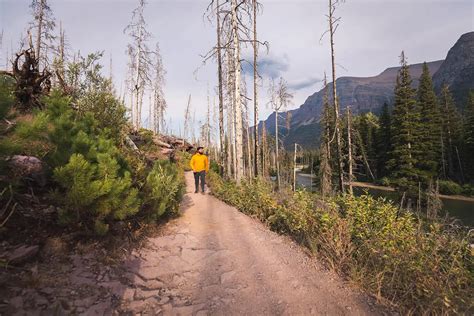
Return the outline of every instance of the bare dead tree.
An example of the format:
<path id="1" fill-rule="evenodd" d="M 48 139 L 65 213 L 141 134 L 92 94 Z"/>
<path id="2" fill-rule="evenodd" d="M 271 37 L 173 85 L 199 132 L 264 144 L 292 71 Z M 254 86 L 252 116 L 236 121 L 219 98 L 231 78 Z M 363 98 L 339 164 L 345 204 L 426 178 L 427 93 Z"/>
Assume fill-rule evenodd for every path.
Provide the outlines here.
<path id="1" fill-rule="evenodd" d="M 329 33 L 331 53 L 332 82 L 332 99 L 334 108 L 335 130 L 334 129 L 336 140 L 336 157 L 337 161 L 339 192 L 344 193 L 345 189 L 344 184 L 344 180 L 342 150 L 342 145 L 340 129 L 340 119 L 338 99 L 337 95 L 336 78 L 336 70 L 334 42 L 334 36 L 339 24 L 340 18 L 334 16 L 336 9 L 337 5 L 344 0 L 327 0 L 329 1 L 328 5 L 329 13 L 327 16 L 329 24 Z"/>
<path id="2" fill-rule="evenodd" d="M 149 105 L 153 107 L 153 130 L 156 135 L 161 132 L 160 126 L 162 127 L 164 120 L 164 115 L 167 105 L 164 95 L 163 86 L 164 88 L 166 71 L 163 65 L 159 44 L 160 43 L 156 43 L 155 50 L 155 58 L 154 67 L 155 71 L 153 81 L 153 105 Z"/>
<path id="3" fill-rule="evenodd" d="M 152 57 L 153 53 L 148 47 L 148 42 L 151 37 L 151 33 L 146 29 L 147 25 L 144 16 L 144 12 L 146 4 L 146 0 L 139 0 L 139 6 L 133 10 L 131 21 L 128 26 L 124 29 L 124 33 L 129 35 L 133 41 L 128 46 L 128 54 L 134 57 L 134 61 L 133 70 L 134 70 L 133 85 L 134 103 L 135 108 L 132 112 L 132 119 L 134 128 L 137 130 L 141 127 L 141 115 L 143 100 L 143 96 L 146 88 L 151 82 L 151 70 L 153 67 L 153 62 Z"/>
<path id="4" fill-rule="evenodd" d="M 187 106 L 185 110 L 184 117 L 184 133 L 183 137 L 186 141 L 190 135 L 187 134 L 190 132 L 191 116 L 191 93 L 188 98 Z"/>
<path id="5" fill-rule="evenodd" d="M 33 20 L 30 24 L 29 29 L 30 33 L 34 28 L 36 31 L 35 56 L 43 67 L 47 67 L 49 64 L 48 56 L 46 50 L 53 48 L 54 42 L 57 37 L 53 34 L 55 26 L 56 26 L 51 7 L 49 5 L 47 0 L 33 0 L 30 6 L 31 10 L 32 10 Z M 40 51 L 43 49 L 45 50 L 44 54 Z"/>
<path id="6" fill-rule="evenodd" d="M 269 90 L 270 98 L 271 98 L 269 103 L 271 107 L 275 114 L 275 157 L 277 177 L 277 188 L 279 189 L 281 186 L 280 172 L 279 151 L 279 128 L 278 121 L 280 112 L 285 110 L 290 103 L 293 96 L 288 90 L 288 86 L 285 80 L 281 76 L 277 87 L 273 79 L 271 81 Z"/>

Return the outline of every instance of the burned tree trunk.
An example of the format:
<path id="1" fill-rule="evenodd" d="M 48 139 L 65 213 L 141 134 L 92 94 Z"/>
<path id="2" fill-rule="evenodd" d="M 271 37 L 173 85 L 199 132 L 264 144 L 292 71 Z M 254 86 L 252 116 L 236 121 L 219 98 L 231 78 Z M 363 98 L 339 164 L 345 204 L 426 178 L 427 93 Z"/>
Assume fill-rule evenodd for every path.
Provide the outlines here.
<path id="1" fill-rule="evenodd" d="M 51 87 L 51 73 L 45 69 L 42 71 L 39 70 L 39 61 L 36 57 L 34 52 L 31 48 L 18 53 L 17 52 L 13 67 L 12 72 L 2 72 L 2 74 L 7 75 L 15 79 L 16 84 L 15 85 L 14 92 L 17 102 L 17 107 L 24 112 L 35 108 L 42 108 L 43 106 L 40 100 L 41 96 L 49 94 Z M 20 66 L 21 61 L 22 65 Z"/>

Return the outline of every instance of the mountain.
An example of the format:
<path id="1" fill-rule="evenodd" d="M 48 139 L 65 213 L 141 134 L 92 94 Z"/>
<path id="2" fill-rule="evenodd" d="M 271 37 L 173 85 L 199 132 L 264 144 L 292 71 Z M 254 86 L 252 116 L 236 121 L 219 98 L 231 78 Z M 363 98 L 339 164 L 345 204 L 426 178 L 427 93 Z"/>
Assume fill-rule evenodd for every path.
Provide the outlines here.
<path id="1" fill-rule="evenodd" d="M 390 67 L 375 77 L 341 77 L 337 79 L 338 95 L 341 111 L 349 106 L 354 114 L 358 114 L 371 111 L 377 113 L 385 102 L 389 104 L 393 103 L 393 94 L 397 73 L 400 67 Z M 434 74 L 433 79 L 438 92 L 444 82 L 448 83 L 455 94 L 456 100 L 460 100 L 466 95 L 469 88 L 474 88 L 474 31 L 463 35 L 450 50 L 446 59 L 427 63 L 431 74 Z M 320 132 L 319 121 L 322 110 L 322 104 L 325 87 L 307 98 L 303 105 L 296 109 L 281 113 L 279 120 L 280 130 L 284 143 L 288 149 L 295 141 L 306 148 L 313 148 L 318 145 Z M 422 71 L 422 63 L 409 65 L 414 87 L 418 87 L 418 80 Z M 275 114 L 273 113 L 265 121 L 266 127 L 269 133 L 274 134 L 275 126 Z M 289 118 L 290 130 L 285 127 L 285 120 Z M 326 86 L 331 90 L 332 83 Z"/>
<path id="2" fill-rule="evenodd" d="M 433 76 L 433 81 L 436 91 L 439 92 L 444 84 L 448 84 L 457 104 L 462 109 L 466 103 L 467 97 L 470 89 L 474 89 L 474 32 L 468 32 L 470 33 L 463 34 L 455 44 L 449 51 L 445 60 L 438 70 Z"/>

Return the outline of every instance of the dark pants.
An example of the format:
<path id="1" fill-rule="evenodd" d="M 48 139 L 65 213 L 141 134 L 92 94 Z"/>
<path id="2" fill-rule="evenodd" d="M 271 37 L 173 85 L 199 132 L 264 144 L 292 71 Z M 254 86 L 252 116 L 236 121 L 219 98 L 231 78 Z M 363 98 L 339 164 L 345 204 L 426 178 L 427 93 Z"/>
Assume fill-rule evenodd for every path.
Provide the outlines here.
<path id="1" fill-rule="evenodd" d="M 205 177 L 206 173 L 205 171 L 202 171 L 198 172 L 194 172 L 195 186 L 195 190 L 197 193 L 199 185 L 199 179 L 201 182 L 201 188 L 203 193 L 204 191 L 205 181 Z"/>

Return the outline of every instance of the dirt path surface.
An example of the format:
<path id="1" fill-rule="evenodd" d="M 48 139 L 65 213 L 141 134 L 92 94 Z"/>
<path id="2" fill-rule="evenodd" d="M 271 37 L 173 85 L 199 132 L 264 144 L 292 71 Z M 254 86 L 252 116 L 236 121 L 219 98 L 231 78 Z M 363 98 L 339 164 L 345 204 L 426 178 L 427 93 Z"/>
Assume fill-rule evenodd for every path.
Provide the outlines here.
<path id="1" fill-rule="evenodd" d="M 142 279 L 152 281 L 157 280 L 183 299 L 178 302 L 173 301 L 162 307 L 166 314 L 226 314 L 268 315 L 297 314 L 335 315 L 348 314 L 372 314 L 371 310 L 361 296 L 355 294 L 345 287 L 343 283 L 321 269 L 297 246 L 289 240 L 270 231 L 260 223 L 248 217 L 210 195 L 194 194 L 192 184 L 192 174 L 188 173 L 186 177 L 187 183 L 187 193 L 184 202 L 184 215 L 169 225 L 164 236 L 150 239 L 148 248 L 143 250 L 136 262 L 131 261 L 130 270 Z"/>
<path id="2" fill-rule="evenodd" d="M 187 193 L 184 198 L 181 217 L 166 224 L 160 236 L 149 238 L 144 247 L 132 252 L 119 262 L 109 266 L 97 262 L 97 254 L 74 255 L 63 267 L 56 280 L 49 267 L 40 267 L 38 274 L 49 272 L 49 286 L 43 285 L 27 289 L 16 289 L 18 294 L 10 300 L 10 305 L 5 314 L 52 314 L 119 315 L 123 314 L 166 315 L 221 315 L 225 314 L 256 315 L 362 315 L 377 314 L 377 310 L 365 296 L 350 289 L 335 275 L 324 270 L 298 246 L 285 237 L 277 235 L 255 220 L 250 218 L 212 196 L 194 193 L 192 174 L 186 173 Z"/>

